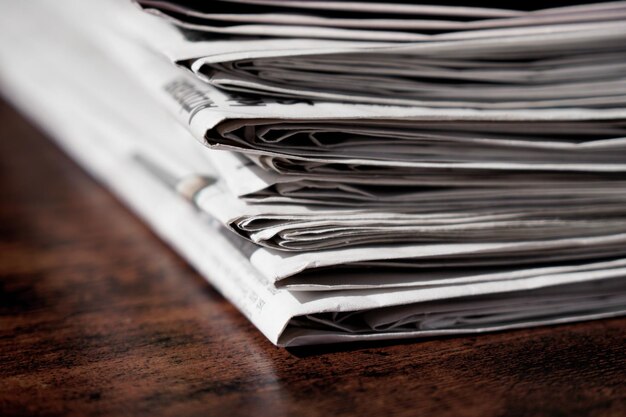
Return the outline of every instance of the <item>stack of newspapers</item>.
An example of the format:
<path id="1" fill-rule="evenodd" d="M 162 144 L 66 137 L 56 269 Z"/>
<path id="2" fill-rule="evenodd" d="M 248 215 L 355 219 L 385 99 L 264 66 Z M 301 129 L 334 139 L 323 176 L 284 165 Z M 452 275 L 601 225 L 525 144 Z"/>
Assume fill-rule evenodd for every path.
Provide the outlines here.
<path id="1" fill-rule="evenodd" d="M 276 344 L 282 346 L 484 332 L 616 316 L 626 313 L 626 3 L 544 2 L 544 10 L 494 9 L 481 2 L 420 2 L 231 0 L 213 1 L 35 1 L 2 3 L 0 18 L 0 92 L 49 133 L 82 166 L 113 190 Z"/>

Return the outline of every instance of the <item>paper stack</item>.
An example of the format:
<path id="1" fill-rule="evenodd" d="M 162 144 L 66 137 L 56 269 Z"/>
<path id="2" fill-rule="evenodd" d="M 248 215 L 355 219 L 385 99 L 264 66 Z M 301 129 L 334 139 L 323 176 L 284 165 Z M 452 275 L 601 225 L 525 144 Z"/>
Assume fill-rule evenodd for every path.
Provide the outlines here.
<path id="1" fill-rule="evenodd" d="M 516 10 L 405 3 L 245 0 L 200 2 L 140 0 L 135 4 L 114 0 L 85 5 L 78 1 L 3 5 L 0 78 L 2 92 L 45 128 L 91 172 L 111 187 L 248 317 L 274 343 L 282 346 L 481 332 L 614 316 L 626 313 L 626 31 L 626 2 L 583 4 L 539 10 Z"/>

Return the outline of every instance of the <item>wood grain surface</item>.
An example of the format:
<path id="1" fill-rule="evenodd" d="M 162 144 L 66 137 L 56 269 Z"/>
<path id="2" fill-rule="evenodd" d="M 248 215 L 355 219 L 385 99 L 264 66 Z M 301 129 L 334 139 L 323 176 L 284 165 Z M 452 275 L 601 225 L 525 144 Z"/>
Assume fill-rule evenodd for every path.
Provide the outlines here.
<path id="1" fill-rule="evenodd" d="M 220 416 L 494 416 L 626 416 L 626 319 L 616 319 L 476 336 L 287 350 L 273 347 L 256 329 L 136 217 L 62 153 L 47 137 L 6 104 L 0 105 L 0 416 L 24 415 L 45 416 L 71 415 Z"/>

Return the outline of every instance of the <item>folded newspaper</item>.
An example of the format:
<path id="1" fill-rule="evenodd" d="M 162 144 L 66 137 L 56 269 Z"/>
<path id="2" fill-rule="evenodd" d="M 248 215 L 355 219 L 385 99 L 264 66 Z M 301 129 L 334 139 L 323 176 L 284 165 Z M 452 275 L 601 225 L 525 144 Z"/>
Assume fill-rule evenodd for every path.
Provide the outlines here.
<path id="1" fill-rule="evenodd" d="M 215 85 L 225 89 L 288 97 L 413 106 L 510 109 L 623 106 L 626 102 L 626 49 L 626 2 L 614 2 L 526 11 L 446 6 L 413 5 L 413 10 L 396 14 L 396 19 L 379 19 L 395 5 L 373 3 L 384 10 L 367 10 L 374 5 L 365 3 L 360 11 L 336 10 L 355 4 L 348 2 L 308 2 L 310 8 L 303 14 L 301 7 L 303 2 L 270 2 L 242 1 L 253 6 L 244 6 L 233 1 L 199 4 L 195 2 L 138 0 L 147 11 L 162 16 L 182 28 L 232 34 L 288 36 L 301 35 L 362 41 L 382 40 L 411 41 L 398 44 L 338 48 L 331 45 L 310 42 L 297 49 L 283 42 L 251 42 L 245 47 L 187 56 L 189 68 Z M 334 3 L 336 18 L 328 18 L 329 3 Z M 413 31 L 409 34 L 401 31 L 412 27 Z"/>
<path id="2" fill-rule="evenodd" d="M 249 318 L 274 343 L 282 346 L 482 332 L 616 316 L 626 313 L 626 109 L 622 101 L 623 2 L 573 6 L 531 11 L 399 3 L 224 1 L 223 9 L 197 10 L 175 2 L 139 1 L 155 18 L 126 0 L 91 3 L 69 0 L 62 3 L 38 2 L 4 3 L 0 21 L 0 92 L 53 136 L 67 152 L 116 193 Z"/>

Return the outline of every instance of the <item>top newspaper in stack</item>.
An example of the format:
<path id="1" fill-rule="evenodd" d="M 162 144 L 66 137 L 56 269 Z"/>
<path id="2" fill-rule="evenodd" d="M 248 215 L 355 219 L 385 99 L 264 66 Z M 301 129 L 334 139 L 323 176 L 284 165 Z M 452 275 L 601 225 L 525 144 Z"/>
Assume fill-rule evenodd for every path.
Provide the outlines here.
<path id="1" fill-rule="evenodd" d="M 518 4 L 510 5 L 518 9 L 506 9 L 480 6 L 478 1 L 466 6 L 459 6 L 457 1 L 448 6 L 444 0 L 436 4 L 417 4 L 411 1 L 378 2 L 372 1 L 307 1 L 245 0 L 219 0 L 206 5 L 187 1 L 135 0 L 147 11 L 168 20 L 179 27 L 209 34 L 214 37 L 225 36 L 244 36 L 340 39 L 371 41 L 411 42 L 455 38 L 454 32 L 460 32 L 569 23 L 592 22 L 600 20 L 618 20 L 624 17 L 624 6 L 618 2 L 550 7 L 564 2 L 543 2 L 544 9 L 524 11 L 524 7 L 532 9 L 533 5 Z"/>
<path id="2" fill-rule="evenodd" d="M 437 107 L 458 107 L 491 109 L 619 106 L 624 104 L 624 48 L 626 3 L 614 2 L 525 12 L 510 10 L 441 6 L 416 6 L 429 19 L 419 20 L 409 14 L 399 14 L 403 22 L 430 26 L 430 34 L 420 32 L 412 42 L 398 45 L 364 45 L 358 50 L 341 50 L 341 43 L 319 51 L 287 51 L 284 41 L 271 43 L 265 48 L 237 48 L 226 56 L 213 53 L 195 57 L 189 66 L 215 85 L 231 90 L 290 97 L 383 104 Z M 221 2 L 222 8 L 238 13 L 209 13 L 166 2 L 144 1 L 146 10 L 166 17 L 181 27 L 199 30 L 222 18 L 233 35 L 251 25 L 228 26 L 232 19 L 267 20 L 264 36 L 286 36 L 293 27 L 303 28 L 307 19 L 322 18 L 316 23 L 310 22 L 308 38 L 319 28 L 323 30 L 351 19 L 335 19 L 323 24 L 325 10 L 307 10 L 309 14 L 291 15 L 285 9 L 298 10 L 297 2 L 277 7 L 264 5 L 261 9 L 280 9 L 278 14 L 255 14 L 255 7 L 228 7 L 229 1 Z M 364 41 L 379 36 L 382 28 L 397 29 L 397 22 L 376 18 L 378 26 L 349 38 Z M 207 25 L 185 22 L 184 16 L 195 22 L 206 20 Z M 449 18 L 470 20 L 436 20 L 437 14 Z M 361 11 L 354 14 L 368 14 L 366 3 Z M 290 17 L 300 25 L 286 23 Z M 337 7 L 348 6 L 343 2 L 337 2 Z M 380 9 L 371 16 L 380 17 Z"/>

